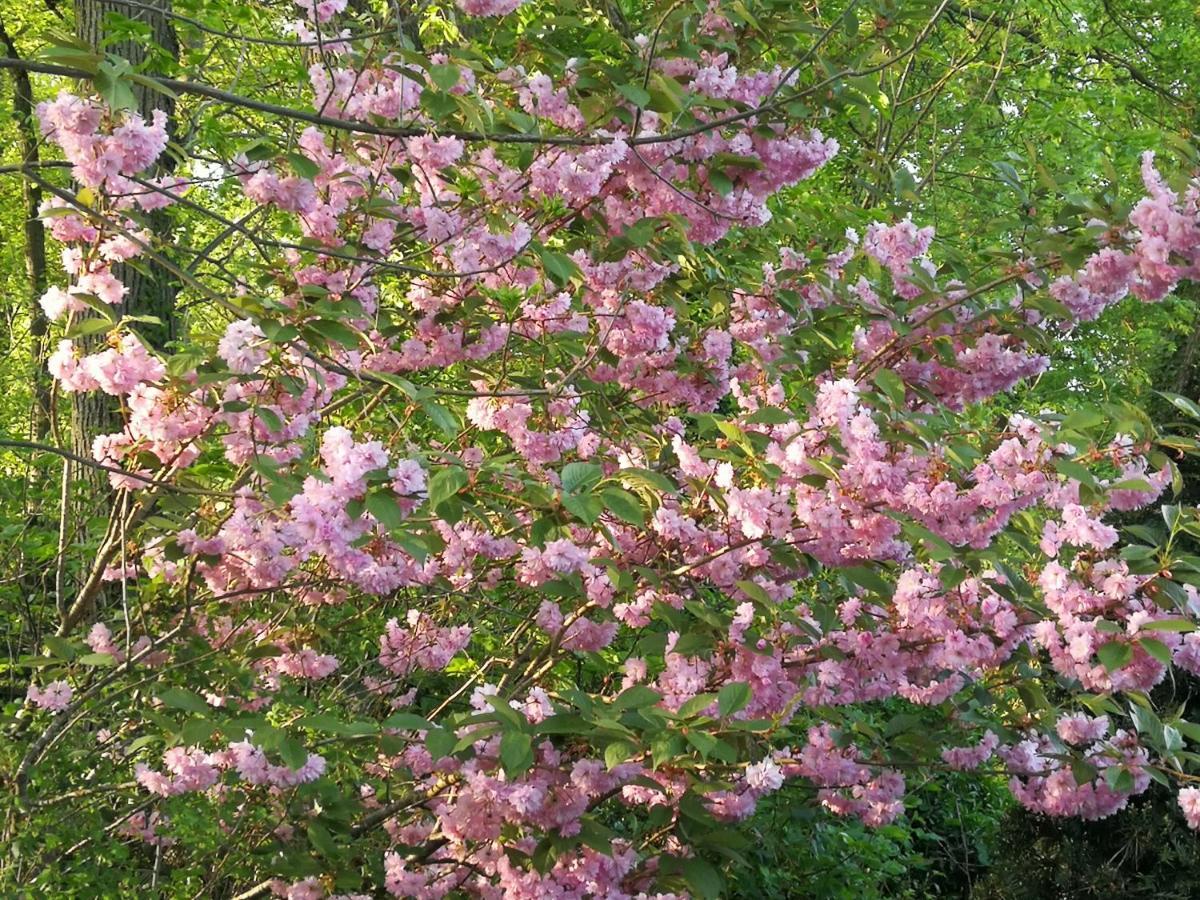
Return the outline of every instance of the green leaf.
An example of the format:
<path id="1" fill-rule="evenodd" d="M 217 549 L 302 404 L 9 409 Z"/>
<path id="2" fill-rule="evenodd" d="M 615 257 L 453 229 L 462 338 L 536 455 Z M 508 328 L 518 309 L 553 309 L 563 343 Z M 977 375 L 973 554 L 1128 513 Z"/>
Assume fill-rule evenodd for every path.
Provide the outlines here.
<path id="1" fill-rule="evenodd" d="M 1144 479 L 1126 479 L 1110 485 L 1106 488 L 1109 491 L 1126 490 L 1140 492 L 1149 492 L 1154 490 L 1153 486 Z"/>
<path id="2" fill-rule="evenodd" d="M 427 733 L 425 745 L 434 761 L 451 754 L 453 748 L 457 742 L 457 738 L 453 732 L 443 728 L 434 728 Z"/>
<path id="3" fill-rule="evenodd" d="M 1153 743 L 1163 743 L 1163 724 L 1148 702 L 1144 705 L 1130 705 L 1130 716 L 1138 733 L 1147 735 Z"/>
<path id="4" fill-rule="evenodd" d="M 534 732 L 538 734 L 579 734 L 589 728 L 589 724 L 581 716 L 574 714 L 556 714 L 545 719 L 533 726 Z"/>
<path id="5" fill-rule="evenodd" d="M 637 467 L 630 467 L 620 471 L 617 476 L 627 487 L 641 485 L 661 494 L 674 494 L 678 492 L 678 487 L 668 478 L 660 473 L 653 470 Z"/>
<path id="6" fill-rule="evenodd" d="M 641 219 L 627 228 L 622 234 L 622 238 L 635 248 L 645 247 L 652 240 L 659 220 L 651 217 Z"/>
<path id="7" fill-rule="evenodd" d="M 298 726 L 325 733 L 343 736 L 364 736 L 378 733 L 379 727 L 376 723 L 367 721 L 345 722 L 330 714 L 321 713 L 313 715 L 302 717 L 294 722 Z"/>
<path id="8" fill-rule="evenodd" d="M 873 569 L 865 566 L 842 568 L 841 573 L 853 583 L 882 596 L 889 596 L 892 592 L 892 586 Z"/>
<path id="9" fill-rule="evenodd" d="M 527 770 L 534 762 L 534 753 L 530 735 L 517 731 L 505 731 L 501 737 L 500 748 L 500 758 L 506 773 L 511 777 L 518 776 Z"/>
<path id="10" fill-rule="evenodd" d="M 432 117 L 439 120 L 448 118 L 458 111 L 458 105 L 455 97 L 445 92 L 429 90 L 424 90 L 421 95 L 419 103 Z"/>
<path id="11" fill-rule="evenodd" d="M 635 749 L 632 744 L 626 741 L 617 741 L 610 744 L 605 748 L 604 757 L 606 767 L 610 770 L 616 766 L 626 761 L 633 754 Z"/>
<path id="12" fill-rule="evenodd" d="M 35 54 L 36 58 L 55 63 L 81 69 L 94 74 L 98 65 L 103 61 L 104 57 L 82 46 L 64 46 L 56 44 L 41 48 Z"/>
<path id="13" fill-rule="evenodd" d="M 306 832 L 309 843 L 321 855 L 327 857 L 337 856 L 338 848 L 330 832 L 318 822 L 314 821 L 308 825 Z"/>
<path id="14" fill-rule="evenodd" d="M 454 465 L 437 470 L 429 480 L 428 487 L 430 508 L 436 509 L 443 502 L 456 494 L 469 483 L 469 475 L 463 467 Z"/>
<path id="15" fill-rule="evenodd" d="M 713 189 L 721 196 L 727 196 L 733 191 L 733 182 L 729 177 L 719 170 L 713 169 L 708 171 L 708 180 Z"/>
<path id="16" fill-rule="evenodd" d="M 293 738 L 285 736 L 279 743 L 279 753 L 284 763 L 294 771 L 300 769 L 307 762 L 309 754 L 305 747 Z"/>
<path id="17" fill-rule="evenodd" d="M 1125 793 L 1133 790 L 1134 786 L 1134 778 L 1128 769 L 1123 766 L 1110 766 L 1105 770 L 1104 777 L 1107 784 L 1115 791 Z"/>
<path id="18" fill-rule="evenodd" d="M 569 257 L 561 253 L 545 249 L 540 252 L 541 259 L 546 272 L 557 285 L 561 287 L 567 285 L 574 277 L 578 277 L 581 273 L 575 262 Z"/>
<path id="19" fill-rule="evenodd" d="M 314 332 L 347 348 L 353 349 L 360 347 L 360 340 L 358 334 L 352 329 L 339 321 L 328 319 L 313 319 L 306 324 Z"/>
<path id="20" fill-rule="evenodd" d="M 1039 710 L 1050 708 L 1049 701 L 1042 686 L 1033 681 L 1017 685 L 1017 692 L 1029 713 L 1035 713 Z"/>
<path id="21" fill-rule="evenodd" d="M 566 493 L 581 493 L 589 491 L 598 483 L 602 476 L 602 469 L 596 464 L 581 462 L 572 462 L 565 466 L 561 473 L 562 490 Z"/>
<path id="22" fill-rule="evenodd" d="M 173 90 L 162 84 L 154 78 L 134 72 L 130 72 L 126 77 L 133 83 L 172 99 L 178 99 L 178 95 Z"/>
<path id="23" fill-rule="evenodd" d="M 92 79 L 97 91 L 112 110 L 137 109 L 137 99 L 127 78 L 129 62 L 111 58 L 99 64 Z"/>
<path id="24" fill-rule="evenodd" d="M 1084 760 L 1080 759 L 1071 759 L 1070 766 L 1076 785 L 1082 785 L 1092 781 L 1099 775 L 1097 768 Z"/>
<path id="25" fill-rule="evenodd" d="M 1172 405 L 1192 418 L 1200 420 L 1200 405 L 1189 399 L 1180 395 L 1173 393 L 1160 391 L 1159 394 L 1169 401 Z"/>
<path id="26" fill-rule="evenodd" d="M 1147 654 L 1165 665 L 1170 665 L 1172 658 L 1172 651 L 1162 642 L 1153 638 L 1140 638 L 1137 642 Z"/>
<path id="27" fill-rule="evenodd" d="M 689 718 L 698 714 L 710 707 L 718 698 L 716 694 L 708 693 L 702 693 L 686 701 L 678 710 L 678 716 L 682 718 Z"/>
<path id="28" fill-rule="evenodd" d="M 185 722 L 180 731 L 180 738 L 186 745 L 200 745 L 210 740 L 216 728 L 214 722 L 202 717 L 194 717 Z"/>
<path id="29" fill-rule="evenodd" d="M 1179 729 L 1171 725 L 1164 725 L 1162 730 L 1163 732 L 1163 739 L 1165 748 L 1171 753 L 1175 753 L 1183 749 L 1184 745 L 1183 737 Z"/>
<path id="30" fill-rule="evenodd" d="M 92 666 L 109 667 L 114 666 L 116 661 L 112 655 L 108 653 L 90 653 L 79 657 L 76 661 L 80 664 L 87 666 Z"/>
<path id="31" fill-rule="evenodd" d="M 1085 407 L 1076 410 L 1069 414 L 1063 422 L 1063 428 L 1079 431 L 1087 431 L 1107 423 L 1107 418 L 1102 412 Z"/>
<path id="32" fill-rule="evenodd" d="M 423 401 L 421 405 L 423 409 L 447 438 L 454 439 L 458 434 L 461 427 L 459 420 L 453 412 L 440 404 L 430 401 Z"/>
<path id="33" fill-rule="evenodd" d="M 702 758 L 706 760 L 712 751 L 716 748 L 718 741 L 716 738 L 706 732 L 691 728 L 693 729 L 689 729 L 685 737 L 688 742 L 700 752 Z"/>
<path id="34" fill-rule="evenodd" d="M 1110 642 L 1101 646 L 1097 651 L 1097 656 L 1106 669 L 1111 672 L 1117 670 L 1131 661 L 1133 657 L 1133 648 L 1130 644 L 1117 642 Z"/>
<path id="35" fill-rule="evenodd" d="M 891 401 L 898 408 L 903 406 L 906 396 L 906 388 L 902 379 L 894 371 L 887 369 L 881 369 L 874 377 L 875 383 Z"/>
<path id="36" fill-rule="evenodd" d="M 364 374 L 374 381 L 378 381 L 398 389 L 411 399 L 416 400 L 424 399 L 429 393 L 428 389 L 419 388 L 410 381 L 392 373 L 371 371 Z"/>
<path id="37" fill-rule="evenodd" d="M 649 88 L 651 98 L 648 108 L 657 112 L 674 113 L 682 111 L 688 96 L 679 82 L 658 72 L 653 72 L 650 79 Z"/>
<path id="38" fill-rule="evenodd" d="M 623 489 L 615 487 L 608 487 L 601 490 L 600 497 L 606 509 L 619 519 L 633 525 L 638 526 L 645 525 L 645 511 L 637 497 L 631 493 Z"/>
<path id="39" fill-rule="evenodd" d="M 395 712 L 382 722 L 384 728 L 420 731 L 430 730 L 434 726 L 426 719 L 413 713 L 403 712 Z"/>
<path id="40" fill-rule="evenodd" d="M 627 83 L 615 85 L 616 90 L 631 103 L 640 108 L 644 108 L 650 103 L 651 95 L 648 91 L 640 86 Z"/>
<path id="41" fill-rule="evenodd" d="M 714 900 L 722 895 L 724 888 L 724 881 L 717 869 L 705 860 L 699 857 L 691 857 L 682 860 L 681 865 L 684 878 L 690 888 L 697 896 L 706 900 Z"/>
<path id="42" fill-rule="evenodd" d="M 68 338 L 75 338 L 106 332 L 114 328 L 114 323 L 107 319 L 96 317 L 82 318 L 75 322 L 66 331 L 64 336 Z"/>
<path id="43" fill-rule="evenodd" d="M 308 157 L 296 152 L 288 152 L 286 158 L 293 171 L 302 178 L 311 180 L 320 174 L 320 166 Z"/>
<path id="44" fill-rule="evenodd" d="M 1078 463 L 1070 460 L 1061 459 L 1055 461 L 1054 465 L 1057 471 L 1068 478 L 1078 481 L 1082 484 L 1092 486 L 1096 485 L 1095 477 L 1090 470 Z"/>
<path id="45" fill-rule="evenodd" d="M 525 730 L 528 726 L 527 720 L 506 700 L 501 697 L 494 695 L 487 698 L 497 721 L 502 723 L 509 728 L 517 730 Z"/>
<path id="46" fill-rule="evenodd" d="M 404 514 L 399 505 L 399 499 L 389 486 L 369 493 L 366 498 L 366 510 L 387 529 L 395 529 L 401 527 L 405 520 Z"/>
<path id="47" fill-rule="evenodd" d="M 586 846 L 606 856 L 612 856 L 614 843 L 618 836 L 616 832 L 600 824 L 589 817 L 585 817 L 582 821 L 579 836 L 580 841 Z"/>
<path id="48" fill-rule="evenodd" d="M 655 705 L 662 700 L 662 694 L 645 685 L 637 684 L 627 689 L 614 699 L 613 704 L 617 709 L 637 709 Z"/>
<path id="49" fill-rule="evenodd" d="M 43 638 L 46 647 L 54 657 L 64 660 L 72 660 L 76 655 L 76 649 L 67 639 L 54 635 L 49 635 Z"/>
<path id="50" fill-rule="evenodd" d="M 254 408 L 254 415 L 263 422 L 270 431 L 277 433 L 283 432 L 284 424 L 281 418 L 275 411 L 268 407 L 258 406 Z"/>
<path id="51" fill-rule="evenodd" d="M 712 155 L 708 161 L 710 166 L 723 169 L 734 168 L 752 170 L 760 170 L 764 168 L 764 164 L 758 157 L 724 152 L 719 152 Z"/>
<path id="52" fill-rule="evenodd" d="M 157 698 L 166 706 L 181 709 L 189 712 L 200 713 L 208 712 L 209 707 L 203 698 L 191 691 L 178 687 L 169 687 L 157 693 Z"/>
<path id="53" fill-rule="evenodd" d="M 429 67 L 428 71 L 431 79 L 436 86 L 444 91 L 449 91 L 457 85 L 461 78 L 460 66 L 452 64 L 436 64 Z"/>
<path id="54" fill-rule="evenodd" d="M 601 500 L 595 497 L 568 494 L 563 497 L 562 504 L 572 515 L 589 525 L 596 521 L 604 508 Z"/>
<path id="55" fill-rule="evenodd" d="M 1185 619 L 1176 618 L 1157 620 L 1143 623 L 1140 627 L 1144 632 L 1148 630 L 1181 633 L 1191 632 L 1196 630 L 1196 623 Z"/>
<path id="56" fill-rule="evenodd" d="M 781 408 L 770 406 L 763 406 L 743 420 L 752 424 L 764 424 L 777 425 L 791 422 L 795 420 L 795 415 Z"/>
<path id="57" fill-rule="evenodd" d="M 749 683 L 739 682 L 732 682 L 723 686 L 718 693 L 718 704 L 719 714 L 723 717 L 728 717 L 742 710 L 748 705 L 751 698 L 751 689 Z"/>
<path id="58" fill-rule="evenodd" d="M 770 606 L 772 603 L 770 596 L 763 587 L 755 582 L 748 580 L 736 581 L 736 587 L 752 600 L 764 606 Z"/>

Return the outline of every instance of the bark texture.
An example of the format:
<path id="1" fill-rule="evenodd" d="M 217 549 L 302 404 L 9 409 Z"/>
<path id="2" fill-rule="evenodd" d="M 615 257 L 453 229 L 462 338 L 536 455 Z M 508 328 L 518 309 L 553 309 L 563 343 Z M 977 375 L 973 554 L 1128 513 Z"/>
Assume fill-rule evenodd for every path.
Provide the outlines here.
<path id="1" fill-rule="evenodd" d="M 130 40 L 111 42 L 106 39 L 105 21 L 111 12 L 144 22 L 151 29 L 152 41 L 174 57 L 178 55 L 178 42 L 168 13 L 170 9 L 168 0 L 148 0 L 145 5 L 157 8 L 152 10 L 123 4 L 120 0 L 75 0 L 76 35 L 95 49 L 122 57 L 136 67 L 146 62 L 148 55 L 147 42 Z M 167 271 L 149 260 L 140 260 L 137 266 L 122 264 L 114 267 L 113 273 L 128 289 L 122 309 L 129 314 L 156 316 L 163 323 L 159 326 L 141 323 L 138 331 L 155 346 L 162 347 L 176 335 L 175 300 L 178 288 L 175 278 Z M 92 443 L 97 435 L 112 432 L 120 426 L 118 411 L 111 398 L 97 392 L 73 394 L 73 451 L 90 458 Z M 174 101 L 167 95 L 134 84 L 139 113 L 149 120 L 156 109 L 166 112 L 169 123 L 173 121 Z M 145 218 L 158 247 L 170 246 L 170 215 L 159 210 Z M 93 472 L 79 474 L 99 486 L 107 481 Z M 155 174 L 164 174 L 171 166 L 168 159 Z"/>
<path id="2" fill-rule="evenodd" d="M 135 7 L 117 0 L 75 0 L 76 35 L 95 50 L 121 57 L 137 68 L 149 61 L 156 45 L 172 57 L 178 58 L 178 42 L 170 17 L 170 0 L 143 0 Z M 128 289 L 120 310 L 129 315 L 157 316 L 161 324 L 138 323 L 136 330 L 154 346 L 161 348 L 176 336 L 178 323 L 175 311 L 178 283 L 172 273 L 145 257 L 134 264 L 115 265 L 112 272 Z M 92 467 L 72 465 L 70 476 L 76 503 L 72 532 L 90 544 L 103 539 L 114 510 L 114 496 L 105 473 Z M 113 398 L 99 392 L 72 393 L 71 450 L 90 459 L 95 437 L 119 430 L 123 426 L 119 408 Z M 171 96 L 134 84 L 139 113 L 148 121 L 157 109 L 166 112 L 169 134 L 173 133 L 175 105 Z M 111 40 L 106 22 L 112 12 L 144 23 L 150 28 L 150 40 Z M 171 220 L 167 210 L 139 215 L 151 234 L 154 247 L 169 254 L 171 239 Z M 145 173 L 153 177 L 168 173 L 173 167 L 169 149 L 154 172 Z M 86 353 L 95 351 L 86 338 L 77 342 Z M 112 597 L 97 598 L 101 606 L 108 605 Z M 149 67 L 146 74 L 163 74 Z M 92 560 L 83 560 L 85 573 Z"/>
<path id="3" fill-rule="evenodd" d="M 23 217 L 23 253 L 29 291 L 28 313 L 30 325 L 32 402 L 30 436 L 35 441 L 44 442 L 50 431 L 50 380 L 46 369 L 48 330 L 49 323 L 39 301 L 47 286 L 45 228 L 39 216 L 42 193 L 40 187 L 30 179 L 22 179 Z M 28 72 L 12 69 L 13 90 L 12 112 L 19 134 L 21 158 L 24 163 L 36 165 L 39 160 L 38 135 L 34 117 L 34 103 L 32 87 Z M 16 58 L 20 56 L 14 40 L 0 16 L 0 42 L 9 56 Z"/>

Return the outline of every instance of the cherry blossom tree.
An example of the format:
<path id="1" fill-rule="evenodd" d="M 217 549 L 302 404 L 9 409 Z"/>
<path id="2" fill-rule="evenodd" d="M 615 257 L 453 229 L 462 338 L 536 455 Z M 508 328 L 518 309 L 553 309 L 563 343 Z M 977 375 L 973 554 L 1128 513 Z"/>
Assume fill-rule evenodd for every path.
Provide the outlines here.
<path id="1" fill-rule="evenodd" d="M 491 59 L 454 35 L 510 27 L 536 47 L 545 13 L 509 0 L 457 0 L 431 53 L 392 33 L 361 39 L 342 29 L 345 0 L 307 1 L 291 31 L 310 54 L 310 113 L 184 81 L 100 68 L 36 109 L 43 139 L 59 151 L 75 187 L 30 167 L 68 278 L 41 297 L 58 339 L 48 365 L 59 395 L 104 394 L 120 403 L 120 429 L 97 437 L 84 463 L 105 473 L 114 493 L 110 524 L 34 672 L 12 732 L 22 750 L 13 781 L 23 809 L 54 801 L 47 792 L 102 790 L 112 811 L 107 833 L 205 892 L 288 896 L 677 897 L 721 894 L 720 860 L 738 855 L 736 824 L 789 781 L 829 812 L 881 826 L 899 817 L 913 773 L 950 769 L 1004 774 L 1019 803 L 1050 815 L 1105 818 L 1156 781 L 1176 785 L 1188 824 L 1200 825 L 1192 724 L 1151 705 L 1147 692 L 1178 670 L 1200 675 L 1200 560 L 1185 553 L 1194 513 L 1168 502 L 1181 441 L 1126 406 L 978 423 L 977 410 L 1046 370 L 1070 329 L 1129 297 L 1151 304 L 1200 274 L 1200 185 L 1183 162 L 1143 156 L 1141 198 L 1131 209 L 1083 207 L 1026 239 L 1023 258 L 974 280 L 940 266 L 934 230 L 910 219 L 883 219 L 830 245 L 773 228 L 773 208 L 851 148 L 818 127 L 834 84 L 858 74 L 810 72 L 812 57 L 841 21 L 808 37 L 811 53 L 787 64 L 739 57 L 740 14 L 720 3 L 664 6 L 656 30 L 623 42 L 638 78 L 614 83 L 604 65 L 535 49 Z M 168 143 L 165 116 L 132 109 L 130 83 L 290 119 L 289 140 L 258 139 L 217 161 L 155 175 Z M 146 343 L 117 271 L 152 260 L 207 309 L 186 340 L 164 350 Z M 195 262 L 179 263 L 144 227 L 151 210 L 207 208 L 219 231 Z M 863 713 L 889 701 L 944 711 L 945 725 L 930 735 L 897 716 L 880 730 Z M 72 77 L 87 60 L 61 47 L 33 70 Z M 1118 529 L 1121 514 L 1158 504 L 1165 528 Z M 245 217 L 212 210 L 210 177 L 239 198 Z M 728 252 L 749 260 L 732 283 L 708 262 Z M 904 60 L 942 11 L 938 7 L 888 61 Z M 222 265 L 221 244 L 236 237 L 242 249 Z"/>

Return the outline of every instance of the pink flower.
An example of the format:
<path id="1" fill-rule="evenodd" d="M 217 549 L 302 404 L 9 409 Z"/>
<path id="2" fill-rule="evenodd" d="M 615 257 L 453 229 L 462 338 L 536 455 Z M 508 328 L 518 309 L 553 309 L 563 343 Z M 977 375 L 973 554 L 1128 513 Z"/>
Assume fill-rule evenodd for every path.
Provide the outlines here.
<path id="1" fill-rule="evenodd" d="M 446 667 L 453 656 L 462 650 L 470 640 L 471 632 L 469 625 L 446 628 L 437 626 L 427 615 L 417 610 L 409 610 L 406 616 L 407 627 L 401 626 L 396 618 L 387 622 L 385 632 L 381 637 L 379 663 L 397 675 L 406 675 L 414 669 L 439 670 Z"/>
<path id="2" fill-rule="evenodd" d="M 328 22 L 334 15 L 339 14 L 347 8 L 347 0 L 294 0 L 297 6 L 309 13 L 318 23 Z"/>
<path id="3" fill-rule="evenodd" d="M 1188 787 L 1180 790 L 1178 794 L 1178 803 L 1185 816 L 1188 826 L 1193 829 L 1200 829 L 1200 788 Z"/>
<path id="4" fill-rule="evenodd" d="M 39 301 L 48 319 L 55 322 L 69 312 L 81 312 L 87 309 L 86 305 L 80 300 L 71 296 L 68 292 L 58 287 L 50 287 L 42 296 Z"/>
<path id="5" fill-rule="evenodd" d="M 266 337 L 259 326 L 249 319 L 242 319 L 229 324 L 219 342 L 217 352 L 233 372 L 240 374 L 249 374 L 257 370 L 268 359 L 268 352 L 263 343 Z"/>
<path id="6" fill-rule="evenodd" d="M 1100 740 L 1109 732 L 1109 720 L 1107 716 L 1101 716 L 1093 718 L 1081 713 L 1076 713 L 1071 715 L 1061 717 L 1056 724 L 1056 730 L 1058 734 L 1065 742 L 1075 745 L 1084 745 Z"/>
<path id="7" fill-rule="evenodd" d="M 746 767 L 745 780 L 749 788 L 757 794 L 769 793 L 779 789 L 784 783 L 783 772 L 773 759 L 767 758 Z"/>
<path id="8" fill-rule="evenodd" d="M 138 338 L 131 334 L 126 334 L 121 338 L 118 346 L 84 358 L 79 364 L 101 390 L 112 395 L 129 395 L 139 384 L 158 381 L 166 375 L 165 366 L 156 358 L 151 356 Z"/>
<path id="9" fill-rule="evenodd" d="M 408 497 L 420 497 L 425 495 L 427 482 L 426 473 L 418 461 L 411 459 L 404 459 L 398 461 L 388 474 L 393 478 L 392 486 L 396 493 Z"/>
<path id="10" fill-rule="evenodd" d="M 459 138 L 445 137 L 420 136 L 408 139 L 407 148 L 410 155 L 416 165 L 436 170 L 447 168 L 457 162 L 464 150 L 464 143 Z"/>
<path id="11" fill-rule="evenodd" d="M 74 691 L 66 681 L 59 680 L 48 683 L 44 688 L 38 688 L 35 684 L 30 684 L 27 690 L 27 700 L 40 708 L 55 712 L 59 712 L 65 710 L 69 704 Z"/>
<path id="12" fill-rule="evenodd" d="M 464 12 L 470 15 L 488 17 L 505 15 L 515 10 L 525 0 L 456 0 L 458 7 Z"/>

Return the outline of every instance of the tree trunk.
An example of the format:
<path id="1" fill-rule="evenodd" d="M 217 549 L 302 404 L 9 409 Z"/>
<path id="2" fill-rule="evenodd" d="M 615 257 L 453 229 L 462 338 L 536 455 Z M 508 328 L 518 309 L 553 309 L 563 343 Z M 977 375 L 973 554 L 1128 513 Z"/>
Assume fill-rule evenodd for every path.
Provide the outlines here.
<path id="1" fill-rule="evenodd" d="M 44 444 L 51 433 L 51 403 L 50 378 L 47 370 L 49 322 L 39 300 L 47 287 L 45 227 L 38 213 L 43 194 L 34 180 L 23 178 L 22 185 L 23 252 L 28 289 L 30 396 L 29 439 Z M 25 598 L 21 611 L 27 634 L 24 646 L 36 646 L 39 640 L 44 607 L 42 601 L 51 595 L 53 580 L 43 560 L 30 557 L 21 543 L 19 565 L 21 590 Z M 21 163 L 35 166 L 39 161 L 39 145 L 37 127 L 34 121 L 34 95 L 28 73 L 14 68 L 12 115 L 18 131 Z M 46 528 L 50 470 L 35 459 L 31 459 L 26 475 L 25 525 L 31 534 Z M 9 56 L 17 58 L 21 55 L 5 23 L 0 17 L 0 42 Z"/>
<path id="2" fill-rule="evenodd" d="M 136 68 L 147 60 L 147 46 L 141 42 L 127 41 L 104 44 L 104 20 L 111 12 L 144 22 L 151 28 L 153 41 L 173 56 L 178 57 L 178 43 L 170 18 L 162 12 L 130 6 L 117 0 L 76 0 L 76 31 L 79 38 L 93 47 L 126 59 Z M 114 274 L 129 288 L 123 307 L 127 313 L 158 316 L 163 325 L 155 327 L 143 323 L 139 328 L 140 333 L 158 347 L 163 346 L 176 335 L 174 304 L 178 286 L 173 275 L 149 260 L 141 260 L 141 267 L 148 269 L 148 275 L 131 266 L 123 265 L 114 268 Z M 165 94 L 134 84 L 133 88 L 140 114 L 148 121 L 156 110 L 163 110 L 168 116 L 168 135 L 173 133 L 175 101 Z M 158 247 L 170 246 L 170 218 L 164 211 L 158 211 L 146 217 Z M 162 175 L 172 170 L 175 164 L 167 152 L 151 175 Z M 147 0 L 145 4 L 169 13 L 169 0 Z"/>
<path id="3" fill-rule="evenodd" d="M 31 439 L 44 443 L 50 431 L 50 384 L 46 365 L 47 355 L 48 321 L 39 301 L 47 286 L 45 228 L 38 214 L 42 196 L 40 187 L 30 179 L 22 179 L 23 201 L 24 258 L 29 288 L 29 301 L 32 402 L 30 428 Z M 36 165 L 39 160 L 38 134 L 33 119 L 34 109 L 33 92 L 28 72 L 13 68 L 13 115 L 20 137 L 21 159 L 23 163 Z M 9 57 L 20 57 L 16 45 L 4 22 L 0 18 L 0 38 Z"/>
<path id="4" fill-rule="evenodd" d="M 169 17 L 159 11 L 126 5 L 118 0 L 75 0 L 76 32 L 79 38 L 94 48 L 122 57 L 137 68 L 147 59 L 147 45 L 137 41 L 105 42 L 105 19 L 111 12 L 144 22 L 151 28 L 153 41 L 175 57 L 178 53 L 177 39 Z M 175 298 L 178 288 L 173 275 L 149 260 L 141 260 L 138 268 L 124 263 L 113 267 L 113 274 L 128 288 L 122 308 L 127 314 L 156 316 L 162 324 L 158 326 L 140 322 L 137 330 L 155 346 L 162 347 L 175 336 Z M 73 394 L 73 451 L 90 458 L 92 444 L 96 436 L 114 431 L 121 426 L 118 411 L 111 398 L 97 392 Z M 170 134 L 175 102 L 166 94 L 133 85 L 140 114 L 148 120 L 157 109 L 167 112 Z M 164 211 L 157 211 L 146 217 L 157 247 L 169 246 L 170 218 Z M 98 490 L 107 493 L 107 479 L 94 471 L 80 475 L 95 484 Z M 169 12 L 169 0 L 148 0 L 147 5 Z M 154 174 L 161 174 L 172 169 L 170 160 L 163 160 Z"/>
<path id="5" fill-rule="evenodd" d="M 151 40 L 175 57 L 179 56 L 177 39 L 169 16 L 170 0 L 145 0 L 145 6 L 131 6 L 116 0 L 75 0 L 76 35 L 94 49 L 123 58 L 136 68 L 148 59 L 148 42 L 129 40 L 106 42 L 106 19 L 112 12 L 143 22 L 151 28 Z M 119 311 L 132 315 L 157 316 L 161 324 L 138 323 L 135 329 L 153 345 L 162 349 L 176 334 L 175 298 L 179 287 L 173 275 L 157 263 L 143 257 L 136 266 L 122 263 L 114 266 L 112 272 L 128 289 Z M 122 429 L 122 422 L 115 399 L 99 392 L 72 393 L 72 450 L 79 455 L 91 459 L 95 437 Z M 113 510 L 113 495 L 106 473 L 88 466 L 72 466 L 80 528 L 89 543 L 99 539 Z M 168 115 L 168 134 L 173 134 L 175 102 L 168 95 L 134 84 L 139 113 L 148 121 L 157 109 Z M 171 224 L 169 212 L 158 211 L 141 215 L 152 236 L 152 245 L 161 252 L 170 246 Z M 148 175 L 153 177 L 168 173 L 174 167 L 172 158 L 166 155 Z M 76 341 L 84 352 L 94 352 L 96 338 Z"/>

